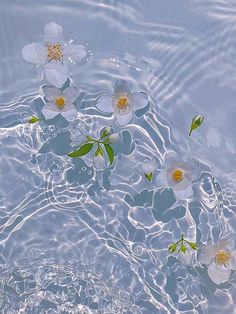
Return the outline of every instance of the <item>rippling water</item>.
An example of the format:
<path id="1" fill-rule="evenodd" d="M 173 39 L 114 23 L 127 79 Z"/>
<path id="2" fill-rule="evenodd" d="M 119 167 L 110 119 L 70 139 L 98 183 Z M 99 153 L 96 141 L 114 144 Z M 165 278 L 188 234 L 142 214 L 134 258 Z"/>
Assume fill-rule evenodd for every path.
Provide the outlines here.
<path id="1" fill-rule="evenodd" d="M 0 177 L 1 181 L 0 194 L 0 313 L 147 313 L 236 313 L 236 287 L 234 274 L 228 283 L 218 287 L 208 280 L 206 269 L 195 261 L 192 267 L 183 265 L 168 255 L 167 248 L 183 232 L 191 239 L 206 243 L 210 237 L 215 241 L 222 234 L 235 232 L 236 225 L 235 206 L 235 181 L 236 151 L 235 141 L 236 51 L 236 4 L 234 0 L 151 0 L 147 1 L 129 0 L 86 0 L 58 1 L 0 0 L 0 100 L 1 104 L 0 127 Z M 63 26 L 66 39 L 87 45 L 88 57 L 81 65 L 71 65 L 71 78 L 81 88 L 77 106 L 80 115 L 75 122 L 69 123 L 62 119 L 30 125 L 24 123 L 26 117 L 40 113 L 42 102 L 38 95 L 40 80 L 34 67 L 24 61 L 20 55 L 23 45 L 40 40 L 45 23 L 54 21 Z M 201 180 L 194 185 L 194 197 L 186 202 L 178 203 L 170 190 L 158 191 L 147 187 L 134 168 L 147 157 L 155 156 L 161 166 L 166 150 L 173 150 L 184 156 L 193 156 L 201 161 L 202 173 Z M 113 81 L 120 78 L 130 81 L 134 90 L 147 92 L 151 99 L 149 107 L 129 126 L 119 129 L 110 115 L 102 115 L 95 107 L 97 97 L 113 90 Z M 102 173 L 94 173 L 90 159 L 71 160 L 65 156 L 80 139 L 82 129 L 95 135 L 100 127 L 112 125 L 116 131 L 122 131 L 122 142 L 117 144 L 115 167 Z M 190 121 L 195 114 L 205 115 L 204 125 L 189 138 L 188 134 Z"/>

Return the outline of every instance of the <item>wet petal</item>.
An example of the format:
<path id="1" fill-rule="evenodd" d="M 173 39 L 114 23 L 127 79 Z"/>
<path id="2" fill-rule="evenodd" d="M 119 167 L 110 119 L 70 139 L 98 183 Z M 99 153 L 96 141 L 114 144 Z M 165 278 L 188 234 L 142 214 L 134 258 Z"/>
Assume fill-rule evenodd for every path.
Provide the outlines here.
<path id="1" fill-rule="evenodd" d="M 170 151 L 166 153 L 164 163 L 164 167 L 169 168 L 174 168 L 180 163 L 182 163 L 182 160 L 176 152 Z"/>
<path id="2" fill-rule="evenodd" d="M 73 61 L 80 62 L 86 55 L 86 47 L 83 45 L 66 44 L 64 47 L 63 52 L 64 56 L 65 56 Z"/>
<path id="3" fill-rule="evenodd" d="M 65 119 L 69 120 L 72 120 L 76 118 L 78 113 L 77 110 L 76 110 L 74 105 L 70 104 L 69 104 L 65 106 L 65 110 L 63 110 L 62 109 L 61 114 Z"/>
<path id="4" fill-rule="evenodd" d="M 205 264 L 207 265 L 211 263 L 215 257 L 217 251 L 215 246 L 211 244 L 206 244 L 208 245 L 205 245 L 200 254 L 198 259 L 200 263 Z"/>
<path id="5" fill-rule="evenodd" d="M 191 198 L 191 197 L 193 193 L 192 186 L 188 186 L 186 189 L 182 190 L 178 190 L 174 189 L 174 193 L 176 198 L 180 200 L 183 200 Z"/>
<path id="6" fill-rule="evenodd" d="M 234 240 L 229 238 L 224 239 L 220 240 L 217 244 L 217 250 L 221 250 L 232 251 L 234 247 Z"/>
<path id="7" fill-rule="evenodd" d="M 74 101 L 75 103 L 75 101 L 78 96 L 78 88 L 74 87 L 75 86 L 72 86 L 65 88 L 63 92 L 64 98 L 65 96 L 66 101 L 72 104 Z"/>
<path id="8" fill-rule="evenodd" d="M 44 34 L 44 42 L 47 43 L 53 44 L 54 43 L 62 43 L 63 41 L 63 29 L 61 26 L 54 22 L 51 22 L 45 25 Z"/>
<path id="9" fill-rule="evenodd" d="M 62 93 L 61 89 L 54 87 L 46 85 L 44 85 L 41 89 L 44 97 L 49 101 L 56 101 L 54 100 L 62 95 Z"/>
<path id="10" fill-rule="evenodd" d="M 50 84 L 54 85 L 59 88 L 62 87 L 67 80 L 68 76 L 68 67 L 66 62 L 63 62 L 63 64 L 60 62 L 55 61 L 51 61 L 45 65 L 45 76 L 47 80 Z"/>
<path id="11" fill-rule="evenodd" d="M 235 270 L 236 270 L 236 252 L 232 252 L 231 255 L 229 266 L 230 269 Z"/>
<path id="12" fill-rule="evenodd" d="M 60 112 L 58 108 L 57 108 L 53 102 L 47 102 L 42 109 L 42 112 L 46 119 L 51 119 L 58 115 Z"/>
<path id="13" fill-rule="evenodd" d="M 114 93 L 130 93 L 131 91 L 131 84 L 128 82 L 124 80 L 120 79 L 121 80 L 117 80 L 114 85 Z"/>
<path id="14" fill-rule="evenodd" d="M 133 112 L 131 111 L 129 112 L 125 115 L 116 115 L 116 117 L 118 124 L 122 126 L 126 125 L 132 120 L 133 116 Z"/>
<path id="15" fill-rule="evenodd" d="M 185 190 L 191 186 L 192 186 L 192 178 L 188 175 L 189 174 L 184 172 L 184 176 L 182 181 L 175 181 L 172 176 L 173 176 L 173 171 L 175 171 L 177 169 L 183 169 L 183 165 L 181 164 L 176 164 L 174 168 L 167 170 L 167 178 L 169 186 L 177 191 Z"/>
<path id="16" fill-rule="evenodd" d="M 97 102 L 97 105 L 96 105 L 99 110 L 105 112 L 105 113 L 109 113 L 113 112 L 112 101 L 112 95 L 104 95 L 100 97 Z"/>
<path id="17" fill-rule="evenodd" d="M 38 43 L 33 43 L 25 46 L 22 50 L 22 56 L 26 61 L 37 64 L 44 64 L 47 60 L 47 49 L 44 44 Z"/>
<path id="18" fill-rule="evenodd" d="M 142 168 L 143 173 L 151 173 L 151 172 L 153 173 L 157 168 L 157 163 L 155 159 L 149 160 L 148 158 L 146 161 L 145 159 L 141 166 Z"/>
<path id="19" fill-rule="evenodd" d="M 191 253 L 187 250 L 185 253 L 181 252 L 178 254 L 178 258 L 181 263 L 185 265 L 191 265 L 192 263 L 192 261 L 193 253 Z"/>
<path id="20" fill-rule="evenodd" d="M 167 179 L 167 175 L 166 171 L 162 171 L 160 172 L 156 175 L 155 182 L 157 188 L 165 188 L 169 187 L 168 184 Z"/>
<path id="21" fill-rule="evenodd" d="M 192 181 L 197 180 L 200 176 L 201 173 L 199 164 L 193 159 L 189 159 L 183 163 L 183 169 L 186 173 L 187 174 L 192 178 Z"/>
<path id="22" fill-rule="evenodd" d="M 149 99 L 147 94 L 145 93 L 133 93 L 131 94 L 132 96 L 132 100 L 134 108 L 134 110 L 142 109 L 143 108 L 148 105 Z"/>
<path id="23" fill-rule="evenodd" d="M 94 157 L 94 162 L 93 160 L 95 170 L 100 171 L 104 170 L 105 166 L 105 161 L 104 157 L 101 156 L 101 155 L 97 155 L 99 156 Z"/>
<path id="24" fill-rule="evenodd" d="M 211 263 L 208 267 L 208 274 L 211 280 L 217 284 L 224 283 L 228 281 L 231 273 L 231 270 L 225 267 L 219 266 L 219 267 Z"/>

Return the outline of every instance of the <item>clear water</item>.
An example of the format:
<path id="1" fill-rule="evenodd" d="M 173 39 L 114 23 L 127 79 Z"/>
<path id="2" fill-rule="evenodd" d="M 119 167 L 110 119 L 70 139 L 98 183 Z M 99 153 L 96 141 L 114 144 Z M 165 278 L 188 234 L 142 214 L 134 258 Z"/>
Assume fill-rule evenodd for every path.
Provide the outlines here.
<path id="1" fill-rule="evenodd" d="M 0 101 L 1 105 L 0 126 L 0 264 L 1 268 L 0 289 L 0 313 L 7 313 L 166 313 L 236 313 L 236 287 L 234 273 L 228 283 L 217 287 L 208 279 L 205 268 L 198 264 L 186 267 L 168 255 L 167 246 L 183 233 L 204 243 L 211 239 L 216 240 L 224 233 L 234 233 L 236 224 L 235 207 L 235 188 L 236 148 L 235 144 L 236 48 L 236 4 L 234 0 L 150 0 L 146 1 L 130 0 L 92 0 L 54 1 L 0 0 Z M 77 106 L 81 116 L 76 122 L 68 124 L 63 119 L 31 125 L 23 123 L 25 117 L 40 113 L 42 102 L 37 94 L 40 83 L 35 68 L 22 59 L 21 50 L 24 45 L 40 39 L 45 23 L 54 21 L 63 26 L 66 39 L 87 45 L 89 53 L 85 63 L 71 67 L 71 76 L 81 90 Z M 181 204 L 175 200 L 170 189 L 163 193 L 146 187 L 133 168 L 148 156 L 156 156 L 161 163 L 166 150 L 175 150 L 183 156 L 191 155 L 200 160 L 203 172 L 200 181 L 194 185 L 194 198 Z M 116 164 L 113 170 L 95 174 L 87 158 L 72 161 L 64 156 L 79 138 L 81 125 L 93 135 L 102 126 L 113 125 L 115 130 L 123 131 L 123 142 L 117 146 Z M 119 130 L 111 117 L 102 115 L 95 109 L 97 96 L 112 91 L 113 81 L 121 77 L 132 82 L 134 90 L 147 92 L 151 100 L 149 109 L 131 125 Z M 205 116 L 204 125 L 189 138 L 187 134 L 192 117 L 197 113 Z"/>

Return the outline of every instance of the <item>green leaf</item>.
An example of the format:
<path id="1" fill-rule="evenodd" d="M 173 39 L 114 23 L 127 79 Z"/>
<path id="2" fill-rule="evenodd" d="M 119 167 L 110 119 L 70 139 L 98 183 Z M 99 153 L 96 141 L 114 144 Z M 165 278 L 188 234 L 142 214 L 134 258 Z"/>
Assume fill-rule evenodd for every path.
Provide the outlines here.
<path id="1" fill-rule="evenodd" d="M 110 146 L 112 145 L 107 144 L 103 144 L 107 153 L 109 160 L 110 164 L 112 164 L 114 160 L 114 152 L 112 147 Z"/>
<path id="2" fill-rule="evenodd" d="M 98 155 L 104 156 L 104 154 L 103 150 L 99 144 L 98 147 L 95 153 L 96 158 Z"/>
<path id="3" fill-rule="evenodd" d="M 171 244 L 168 248 L 170 254 L 171 252 L 171 254 L 175 252 L 176 251 L 176 247 L 177 247 L 176 243 Z"/>
<path id="4" fill-rule="evenodd" d="M 187 249 L 186 250 L 186 246 L 182 244 L 180 248 L 180 252 L 181 250 L 184 254 L 185 253 Z"/>
<path id="5" fill-rule="evenodd" d="M 202 124 L 204 120 L 204 116 L 197 115 L 193 117 L 190 130 L 189 135 L 190 136 L 193 130 L 194 130 L 200 127 Z"/>
<path id="6" fill-rule="evenodd" d="M 93 147 L 94 144 L 92 143 L 86 143 L 84 144 L 77 150 L 69 154 L 68 155 L 68 156 L 73 158 L 76 157 L 80 157 L 85 155 L 89 152 L 90 152 Z"/>
<path id="7" fill-rule="evenodd" d="M 29 123 L 33 124 L 38 122 L 42 120 L 42 119 L 35 116 L 32 116 L 32 118 L 28 120 L 28 124 Z"/>
<path id="8" fill-rule="evenodd" d="M 148 174 L 148 173 L 143 174 L 145 175 L 145 177 L 149 183 L 151 183 L 153 178 L 153 173 L 152 172 Z"/>
<path id="9" fill-rule="evenodd" d="M 197 244 L 193 242 L 189 242 L 189 245 L 192 249 L 197 250 L 198 249 L 198 245 Z"/>
<path id="10" fill-rule="evenodd" d="M 89 136 L 86 136 L 87 141 L 90 142 L 94 142 L 95 140 Z"/>

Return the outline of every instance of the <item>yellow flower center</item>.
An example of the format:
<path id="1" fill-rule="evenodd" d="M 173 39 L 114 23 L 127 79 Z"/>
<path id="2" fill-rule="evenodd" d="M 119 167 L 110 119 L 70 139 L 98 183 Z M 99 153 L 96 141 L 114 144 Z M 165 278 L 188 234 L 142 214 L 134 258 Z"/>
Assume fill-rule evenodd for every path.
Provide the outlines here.
<path id="1" fill-rule="evenodd" d="M 117 103 L 117 108 L 122 111 L 125 111 L 128 105 L 128 101 L 127 97 L 122 96 L 118 98 Z"/>
<path id="2" fill-rule="evenodd" d="M 63 57 L 62 48 L 61 44 L 49 44 L 47 45 L 48 51 L 47 55 L 49 60 L 61 60 Z"/>
<path id="3" fill-rule="evenodd" d="M 226 251 L 221 250 L 217 252 L 215 256 L 215 263 L 220 266 L 221 266 L 225 265 L 224 266 L 228 263 L 229 263 L 231 257 L 231 253 L 230 252 L 226 252 Z"/>
<path id="4" fill-rule="evenodd" d="M 177 169 L 173 171 L 172 174 L 172 179 L 176 182 L 181 182 L 184 178 L 184 174 L 183 170 L 179 169 Z"/>
<path id="5" fill-rule="evenodd" d="M 65 104 L 65 100 L 64 97 L 61 96 L 61 97 L 56 98 L 55 103 L 58 108 L 62 108 Z"/>

